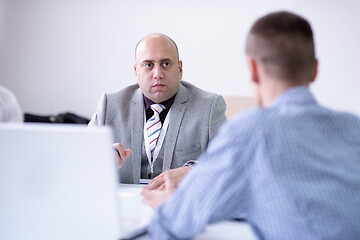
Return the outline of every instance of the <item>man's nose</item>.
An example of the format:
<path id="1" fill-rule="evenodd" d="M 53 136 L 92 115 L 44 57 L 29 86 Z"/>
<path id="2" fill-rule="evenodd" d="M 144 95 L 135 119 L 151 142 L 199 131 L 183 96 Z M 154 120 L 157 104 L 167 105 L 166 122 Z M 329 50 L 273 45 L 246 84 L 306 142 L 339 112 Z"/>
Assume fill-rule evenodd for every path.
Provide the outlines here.
<path id="1" fill-rule="evenodd" d="M 153 74 L 153 78 L 158 79 L 162 79 L 163 77 L 163 70 L 160 65 L 155 65 Z"/>

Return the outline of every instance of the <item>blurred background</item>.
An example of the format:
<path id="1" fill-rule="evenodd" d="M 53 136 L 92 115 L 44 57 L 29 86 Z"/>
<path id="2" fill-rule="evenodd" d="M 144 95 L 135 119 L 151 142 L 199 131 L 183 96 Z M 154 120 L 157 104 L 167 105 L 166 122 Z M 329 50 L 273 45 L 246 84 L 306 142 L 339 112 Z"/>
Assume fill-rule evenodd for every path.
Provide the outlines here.
<path id="1" fill-rule="evenodd" d="M 161 1 L 157 0 L 150 1 L 140 0 L 135 1 L 115 0 L 0 0 L 0 84 L 12 91 L 17 97 L 23 111 L 38 114 L 55 114 L 69 111 L 88 118 L 94 113 L 101 93 L 105 91 L 114 91 L 136 82 L 133 70 L 135 45 L 140 38 L 152 32 L 160 32 L 168 35 L 177 42 L 184 69 L 183 79 L 193 83 L 203 89 L 224 95 L 241 96 L 252 96 L 244 53 L 245 37 L 250 27 L 257 18 L 272 11 L 287 10 L 300 14 L 311 22 L 315 34 L 316 52 L 319 62 L 319 72 L 317 80 L 311 87 L 320 103 L 335 109 L 350 111 L 360 116 L 360 83 L 358 74 L 360 49 L 358 45 L 360 41 L 360 1 L 354 0 L 275 0 L 271 1 L 261 0 L 244 1 L 240 0 L 224 0 L 220 1 L 206 0 Z"/>

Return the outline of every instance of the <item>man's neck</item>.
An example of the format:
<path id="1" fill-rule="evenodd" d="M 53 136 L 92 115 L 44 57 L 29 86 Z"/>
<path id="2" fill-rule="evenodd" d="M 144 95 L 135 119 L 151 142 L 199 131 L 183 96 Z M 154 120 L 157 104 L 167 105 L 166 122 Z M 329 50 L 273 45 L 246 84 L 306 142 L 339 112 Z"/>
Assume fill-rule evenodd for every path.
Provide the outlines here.
<path id="1" fill-rule="evenodd" d="M 167 100 L 166 100 L 160 103 L 164 105 L 166 109 L 170 109 L 170 108 L 172 105 L 174 101 L 176 94 L 175 95 Z M 145 109 L 148 109 L 153 103 L 154 105 L 154 102 L 148 98 L 144 95 L 143 94 L 145 105 Z"/>
<path id="2" fill-rule="evenodd" d="M 267 81 L 264 81 L 262 86 L 261 93 L 261 106 L 265 108 L 270 106 L 275 99 L 283 93 L 290 88 L 297 86 L 309 86 L 309 84 L 286 84 L 286 83 L 274 80 L 275 81 L 271 80 Z"/>

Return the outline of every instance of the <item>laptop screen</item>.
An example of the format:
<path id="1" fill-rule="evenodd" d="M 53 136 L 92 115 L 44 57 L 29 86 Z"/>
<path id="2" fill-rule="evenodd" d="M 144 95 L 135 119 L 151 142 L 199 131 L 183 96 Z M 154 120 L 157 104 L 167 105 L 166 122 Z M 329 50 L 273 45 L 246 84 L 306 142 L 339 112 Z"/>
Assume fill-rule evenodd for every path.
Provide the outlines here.
<path id="1" fill-rule="evenodd" d="M 103 127 L 89 129 L 85 126 L 49 124 L 14 125 L 2 124 L 0 129 L 0 239 L 118 239 L 121 234 L 119 210 L 117 192 L 117 174 L 112 143 L 111 129 Z"/>

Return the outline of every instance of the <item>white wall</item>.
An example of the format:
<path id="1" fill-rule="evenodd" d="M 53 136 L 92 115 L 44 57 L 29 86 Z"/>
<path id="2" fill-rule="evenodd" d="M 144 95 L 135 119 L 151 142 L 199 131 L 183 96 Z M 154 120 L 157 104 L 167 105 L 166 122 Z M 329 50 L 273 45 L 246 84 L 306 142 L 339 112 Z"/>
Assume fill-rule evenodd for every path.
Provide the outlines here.
<path id="1" fill-rule="evenodd" d="M 133 73 L 134 49 L 136 42 L 143 36 L 152 32 L 161 32 L 167 34 L 177 42 L 184 65 L 184 79 L 189 81 L 206 90 L 226 95 L 250 96 L 251 92 L 244 55 L 244 42 L 246 34 L 254 20 L 270 11 L 279 10 L 290 10 L 305 16 L 312 24 L 315 34 L 317 55 L 320 62 L 318 78 L 311 88 L 321 103 L 336 109 L 348 110 L 360 115 L 360 83 L 358 74 L 360 50 L 360 2 L 356 0 L 339 1 L 335 0 L 278 0 L 268 1 L 264 0 L 242 1 L 230 0 L 214 1 L 210 0 L 192 1 L 168 1 L 74 0 L 0 0 L 0 84 L 6 86 L 16 94 L 24 111 L 40 114 L 48 114 L 71 111 L 89 118 L 95 110 L 100 94 L 104 91 L 119 89 L 136 81 Z"/>

